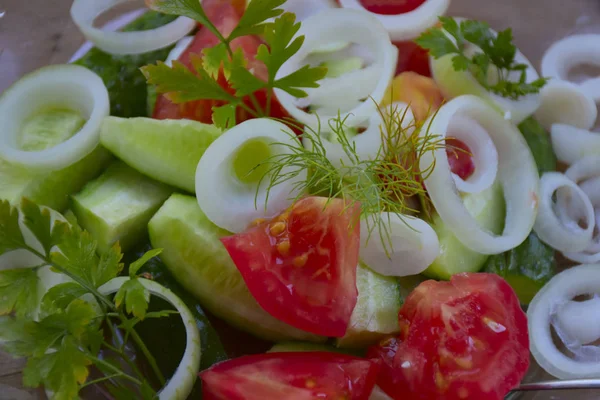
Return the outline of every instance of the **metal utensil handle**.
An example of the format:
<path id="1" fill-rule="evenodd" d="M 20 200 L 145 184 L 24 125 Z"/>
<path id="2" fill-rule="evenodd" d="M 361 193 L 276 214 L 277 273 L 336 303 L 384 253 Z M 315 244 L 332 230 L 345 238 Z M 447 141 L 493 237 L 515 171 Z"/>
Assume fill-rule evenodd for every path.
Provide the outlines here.
<path id="1" fill-rule="evenodd" d="M 515 391 L 529 391 L 552 390 L 562 390 L 585 389 L 600 389 L 600 379 L 579 379 L 575 380 L 559 380 L 547 381 L 523 384 L 512 390 Z"/>

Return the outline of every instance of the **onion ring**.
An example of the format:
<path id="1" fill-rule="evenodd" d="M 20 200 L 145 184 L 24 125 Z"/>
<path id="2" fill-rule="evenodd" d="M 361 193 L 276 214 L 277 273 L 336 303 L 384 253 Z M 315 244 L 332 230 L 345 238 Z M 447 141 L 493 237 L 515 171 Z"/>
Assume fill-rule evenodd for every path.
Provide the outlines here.
<path id="1" fill-rule="evenodd" d="M 99 142 L 100 129 L 103 118 L 109 115 L 109 97 L 108 92 L 101 78 L 87 68 L 75 65 L 52 65 L 40 69 L 23 77 L 3 93 L 0 99 L 0 120 L 4 122 L 0 135 L 0 157 L 11 163 L 24 166 L 33 170 L 49 171 L 62 169 L 80 160 L 95 149 Z M 61 107 L 78 111 L 88 119 L 83 127 L 69 139 L 53 147 L 39 151 L 23 151 L 17 145 L 17 139 L 23 122 L 37 112 L 50 107 L 54 108 Z"/>
<path id="2" fill-rule="evenodd" d="M 554 151 L 559 161 L 570 165 L 587 156 L 600 156 L 600 134 L 563 124 L 554 124 L 551 129 L 551 139 Z"/>
<path id="3" fill-rule="evenodd" d="M 498 179 L 502 185 L 507 205 L 505 229 L 502 235 L 496 235 L 482 228 L 466 209 L 461 198 L 458 194 L 451 174 L 445 149 L 441 148 L 423 154 L 420 161 L 421 171 L 427 171 L 424 182 L 436 210 L 445 224 L 466 247 L 483 254 L 498 254 L 514 248 L 523 242 L 529 234 L 534 224 L 537 210 L 538 174 L 536 165 L 530 150 L 522 135 L 513 124 L 503 118 L 490 106 L 478 97 L 466 95 L 454 99 L 442 106 L 435 115 L 429 118 L 420 133 L 423 137 L 429 133 L 445 137 L 452 118 L 456 115 L 463 115 L 476 121 L 488 132 L 497 150 L 498 156 Z"/>
<path id="4" fill-rule="evenodd" d="M 541 98 L 541 105 L 535 113 L 535 117 L 546 130 L 550 130 L 553 124 L 564 124 L 576 127 L 582 129 L 590 129 L 594 126 L 598 112 L 596 105 L 593 99 L 578 86 L 570 82 L 564 81 L 551 80 L 540 92 Z"/>

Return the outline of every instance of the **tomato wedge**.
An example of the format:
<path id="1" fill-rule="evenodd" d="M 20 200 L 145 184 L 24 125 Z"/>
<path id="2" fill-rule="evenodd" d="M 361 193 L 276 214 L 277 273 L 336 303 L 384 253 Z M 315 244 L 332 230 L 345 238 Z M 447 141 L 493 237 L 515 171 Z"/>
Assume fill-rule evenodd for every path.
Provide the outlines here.
<path id="1" fill-rule="evenodd" d="M 340 337 L 344 335 L 357 300 L 356 273 L 358 259 L 360 227 L 357 221 L 361 207 L 357 204 L 349 206 L 343 200 L 318 197 L 309 197 L 296 202 L 291 208 L 272 220 L 263 222 L 245 232 L 221 239 L 235 264 L 240 271 L 250 291 L 259 304 L 269 313 L 280 320 L 300 329 L 319 335 Z"/>
<path id="2" fill-rule="evenodd" d="M 198 100 L 180 104 L 174 104 L 165 95 L 158 95 L 153 113 L 153 118 L 160 119 L 190 119 L 206 123 L 212 123 L 212 108 L 224 105 L 224 101 L 208 100 Z M 203 0 L 203 7 L 208 17 L 219 31 L 225 36 L 229 35 L 239 22 L 245 8 L 245 0 Z M 267 80 L 267 70 L 263 63 L 255 59 L 258 48 L 262 42 L 257 36 L 244 36 L 234 40 L 231 44 L 233 50 L 241 49 L 249 62 L 248 66 L 258 78 Z M 201 56 L 204 49 L 216 46 L 219 42 L 218 38 L 208 29 L 201 27 L 190 45 L 177 60 L 192 70 L 192 55 Z M 271 101 L 271 117 L 284 119 L 289 116 L 273 95 Z M 266 110 L 267 98 L 267 93 L 264 89 L 255 93 L 255 97 L 262 108 Z M 249 113 L 238 107 L 236 118 L 239 123 L 252 117 Z M 222 87 L 234 94 L 224 76 L 220 75 L 218 80 Z M 251 98 L 246 98 L 243 102 L 252 107 Z"/>
<path id="3" fill-rule="evenodd" d="M 304 400 L 318 399 L 323 400 L 364 400 L 368 399 L 375 384 L 379 363 L 347 355 L 325 352 L 290 352 L 288 353 L 271 353 L 247 356 L 220 363 L 200 373 L 203 384 L 203 399 L 208 400 L 265 400 L 269 399 Z"/>
<path id="4" fill-rule="evenodd" d="M 407 298 L 399 314 L 401 333 L 399 338 L 386 340 L 369 350 L 369 356 L 382 361 L 382 369 L 377 384 L 394 399 L 444 399 L 449 400 L 472 399 L 483 399 L 500 400 L 522 380 L 529 366 L 529 343 L 526 317 L 512 288 L 499 276 L 492 274 L 465 274 L 454 275 L 450 282 L 427 281 L 418 286 Z"/>
<path id="5" fill-rule="evenodd" d="M 401 42 L 396 42 L 392 43 L 399 49 L 396 73 L 397 75 L 403 72 L 414 72 L 427 77 L 432 77 L 430 66 L 429 57 L 429 52 L 422 48 L 412 41 L 405 41 Z"/>
<path id="6" fill-rule="evenodd" d="M 364 8 L 373 13 L 385 15 L 395 15 L 410 12 L 414 10 L 423 4 L 426 0 L 360 0 L 360 2 Z"/>
<path id="7" fill-rule="evenodd" d="M 465 180 L 472 176 L 475 171 L 475 165 L 472 156 L 471 149 L 463 142 L 454 138 L 446 139 L 446 151 L 451 171 L 462 179 Z"/>

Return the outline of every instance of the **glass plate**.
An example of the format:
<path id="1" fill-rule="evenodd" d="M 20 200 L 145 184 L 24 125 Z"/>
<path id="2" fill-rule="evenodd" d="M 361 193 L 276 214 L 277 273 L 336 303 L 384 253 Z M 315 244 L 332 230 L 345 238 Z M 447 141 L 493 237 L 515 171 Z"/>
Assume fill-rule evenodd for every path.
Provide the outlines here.
<path id="1" fill-rule="evenodd" d="M 73 0 L 2 0 L 0 4 L 0 93 L 22 75 L 44 65 L 67 62 L 83 42 L 83 38 L 71 21 L 68 10 Z M 453 0 L 449 15 L 485 20 L 497 31 L 512 26 L 516 43 L 525 55 L 538 67 L 541 57 L 550 44 L 563 37 L 577 33 L 600 33 L 600 0 Z M 35 392 L 25 392 L 18 389 L 21 381 L 19 374 L 22 364 L 11 360 L 0 351 L 0 398 L 29 399 L 37 397 Z M 582 391 L 542 392 L 511 396 L 515 400 L 593 400 L 600 399 L 600 390 L 592 391 Z M 553 379 L 534 365 L 525 380 Z"/>

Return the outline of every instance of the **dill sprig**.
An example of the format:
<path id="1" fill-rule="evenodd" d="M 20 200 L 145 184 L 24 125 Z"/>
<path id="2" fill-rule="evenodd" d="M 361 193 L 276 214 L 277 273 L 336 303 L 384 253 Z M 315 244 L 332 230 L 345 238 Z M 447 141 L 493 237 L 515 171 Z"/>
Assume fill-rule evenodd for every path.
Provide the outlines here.
<path id="1" fill-rule="evenodd" d="M 316 128 L 305 127 L 303 132 L 299 137 L 303 143 L 273 143 L 272 145 L 285 147 L 287 152 L 275 154 L 260 165 L 268 167 L 262 179 L 267 181 L 267 202 L 271 188 L 284 182 L 294 180 L 294 193 L 298 193 L 295 201 L 307 193 L 332 198 L 342 198 L 349 208 L 358 201 L 361 205 L 361 216 L 365 221 L 368 228 L 368 239 L 376 229 L 386 246 L 386 252 L 391 251 L 391 238 L 390 221 L 380 217 L 384 212 L 396 214 L 402 219 L 404 215 L 423 212 L 422 216 L 428 218 L 431 207 L 426 191 L 422 183 L 435 167 L 435 162 L 422 171 L 419 164 L 423 155 L 445 146 L 444 138 L 431 132 L 431 123 L 426 125 L 421 122 L 406 123 L 409 109 L 395 105 L 385 108 L 377 107 L 383 121 L 379 128 L 383 140 L 377 156 L 372 159 L 361 158 L 349 133 L 350 129 L 346 124 L 347 117 L 338 116 L 327 121 L 327 125 L 324 130 L 320 121 Z M 347 161 L 342 159 L 337 167 L 330 161 L 324 142 L 326 133 L 338 141 L 347 157 Z M 304 171 L 308 171 L 307 179 L 298 181 L 297 176 Z M 289 125 L 295 123 L 288 121 L 284 122 Z M 418 199 L 418 205 L 413 202 Z"/>

